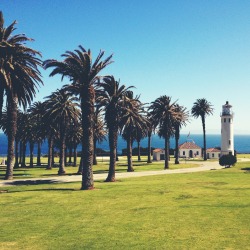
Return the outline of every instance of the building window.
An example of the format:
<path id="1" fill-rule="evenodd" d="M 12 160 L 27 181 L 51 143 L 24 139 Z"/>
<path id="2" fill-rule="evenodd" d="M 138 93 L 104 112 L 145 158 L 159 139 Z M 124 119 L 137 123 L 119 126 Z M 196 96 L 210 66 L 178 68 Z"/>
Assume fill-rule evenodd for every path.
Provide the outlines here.
<path id="1" fill-rule="evenodd" d="M 224 118 L 224 124 L 226 122 L 226 118 Z"/>
<path id="2" fill-rule="evenodd" d="M 199 151 L 198 152 L 197 150 L 196 155 L 199 155 Z"/>
<path id="3" fill-rule="evenodd" d="M 229 145 L 231 145 L 231 140 L 229 140 Z"/>
<path id="4" fill-rule="evenodd" d="M 185 151 L 183 151 L 183 155 L 185 155 Z"/>
<path id="5" fill-rule="evenodd" d="M 212 153 L 212 157 L 214 158 L 214 153 Z"/>
<path id="6" fill-rule="evenodd" d="M 231 119 L 229 118 L 228 120 L 230 124 L 231 120 Z"/>

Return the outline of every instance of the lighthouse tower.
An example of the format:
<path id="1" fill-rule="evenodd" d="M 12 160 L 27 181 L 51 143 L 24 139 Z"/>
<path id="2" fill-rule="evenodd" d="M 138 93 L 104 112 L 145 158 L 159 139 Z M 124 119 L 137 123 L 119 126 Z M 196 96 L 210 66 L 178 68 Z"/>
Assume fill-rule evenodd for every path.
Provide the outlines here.
<path id="1" fill-rule="evenodd" d="M 228 100 L 225 105 L 222 106 L 221 123 L 221 156 L 224 155 L 230 154 L 234 155 L 234 140 L 233 121 L 233 113 L 231 109 L 233 107 L 229 104 Z"/>

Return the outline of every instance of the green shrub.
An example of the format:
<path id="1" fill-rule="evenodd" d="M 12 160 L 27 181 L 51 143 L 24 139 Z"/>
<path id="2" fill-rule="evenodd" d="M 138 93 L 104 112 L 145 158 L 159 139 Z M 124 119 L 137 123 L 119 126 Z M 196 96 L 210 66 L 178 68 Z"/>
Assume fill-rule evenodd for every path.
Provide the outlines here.
<path id="1" fill-rule="evenodd" d="M 219 164 L 222 166 L 228 167 L 228 168 L 233 165 L 234 166 L 237 161 L 237 160 L 236 156 L 232 155 L 224 155 L 222 156 L 221 156 L 219 160 Z"/>

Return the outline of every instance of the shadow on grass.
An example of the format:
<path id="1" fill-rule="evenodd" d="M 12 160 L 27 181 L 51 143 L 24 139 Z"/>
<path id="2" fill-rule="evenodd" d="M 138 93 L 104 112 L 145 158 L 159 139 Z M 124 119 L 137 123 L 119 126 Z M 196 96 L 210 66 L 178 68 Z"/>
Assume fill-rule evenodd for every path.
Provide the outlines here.
<path id="1" fill-rule="evenodd" d="M 42 189 L 38 189 L 22 190 L 4 190 L 5 192 L 3 193 L 14 193 L 29 192 L 39 191 L 39 192 L 43 191 L 47 191 L 45 192 L 50 191 L 78 191 L 78 189 L 68 188 L 43 188 L 45 189 L 40 188 Z"/>
<path id="2" fill-rule="evenodd" d="M 250 167 L 246 168 L 241 168 L 241 170 L 246 170 L 244 171 L 250 172 Z"/>
<path id="3" fill-rule="evenodd" d="M 23 185 L 33 185 L 48 184 L 63 183 L 59 180 L 22 180 L 18 181 L 19 180 L 8 183 L 8 185 L 16 186 Z"/>

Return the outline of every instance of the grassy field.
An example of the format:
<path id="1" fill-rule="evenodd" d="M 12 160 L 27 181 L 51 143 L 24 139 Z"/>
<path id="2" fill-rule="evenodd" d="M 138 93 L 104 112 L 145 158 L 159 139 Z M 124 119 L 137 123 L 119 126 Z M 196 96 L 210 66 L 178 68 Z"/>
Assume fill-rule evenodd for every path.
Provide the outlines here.
<path id="1" fill-rule="evenodd" d="M 0 190 L 9 191 L 0 193 L 0 249 L 245 249 L 250 249 L 250 162 L 238 163 L 234 168 L 198 173 L 157 176 L 123 179 L 115 183 L 94 182 L 96 189 L 92 191 L 79 191 L 80 183 L 31 185 L 27 186 L 0 187 Z"/>
<path id="2" fill-rule="evenodd" d="M 42 158 L 42 162 L 43 166 L 34 166 L 34 168 L 29 168 L 29 160 L 27 157 L 26 163 L 28 168 L 22 168 L 14 169 L 14 179 L 27 178 L 43 178 L 57 176 L 58 168 L 56 167 L 51 170 L 45 170 L 46 166 L 47 158 Z M 161 170 L 164 168 L 164 161 L 154 162 L 151 164 L 146 164 L 146 156 L 143 156 L 141 161 L 137 161 L 137 157 L 133 157 L 134 167 L 135 171 L 140 171 Z M 98 165 L 93 166 L 94 173 L 108 173 L 109 163 L 108 157 L 100 157 L 98 160 Z M 200 165 L 191 160 L 180 160 L 181 164 L 177 165 L 173 163 L 173 157 L 170 164 L 170 169 L 185 168 L 196 167 Z M 119 157 L 117 164 L 116 172 L 127 172 L 127 162 L 126 157 Z M 66 166 L 66 175 L 74 175 L 78 172 L 78 167 Z M 6 167 L 4 166 L 0 166 L 0 180 L 4 179 Z M 78 158 L 77 163 L 80 164 L 80 158 Z M 56 164 L 58 161 L 58 157 L 55 160 Z"/>

